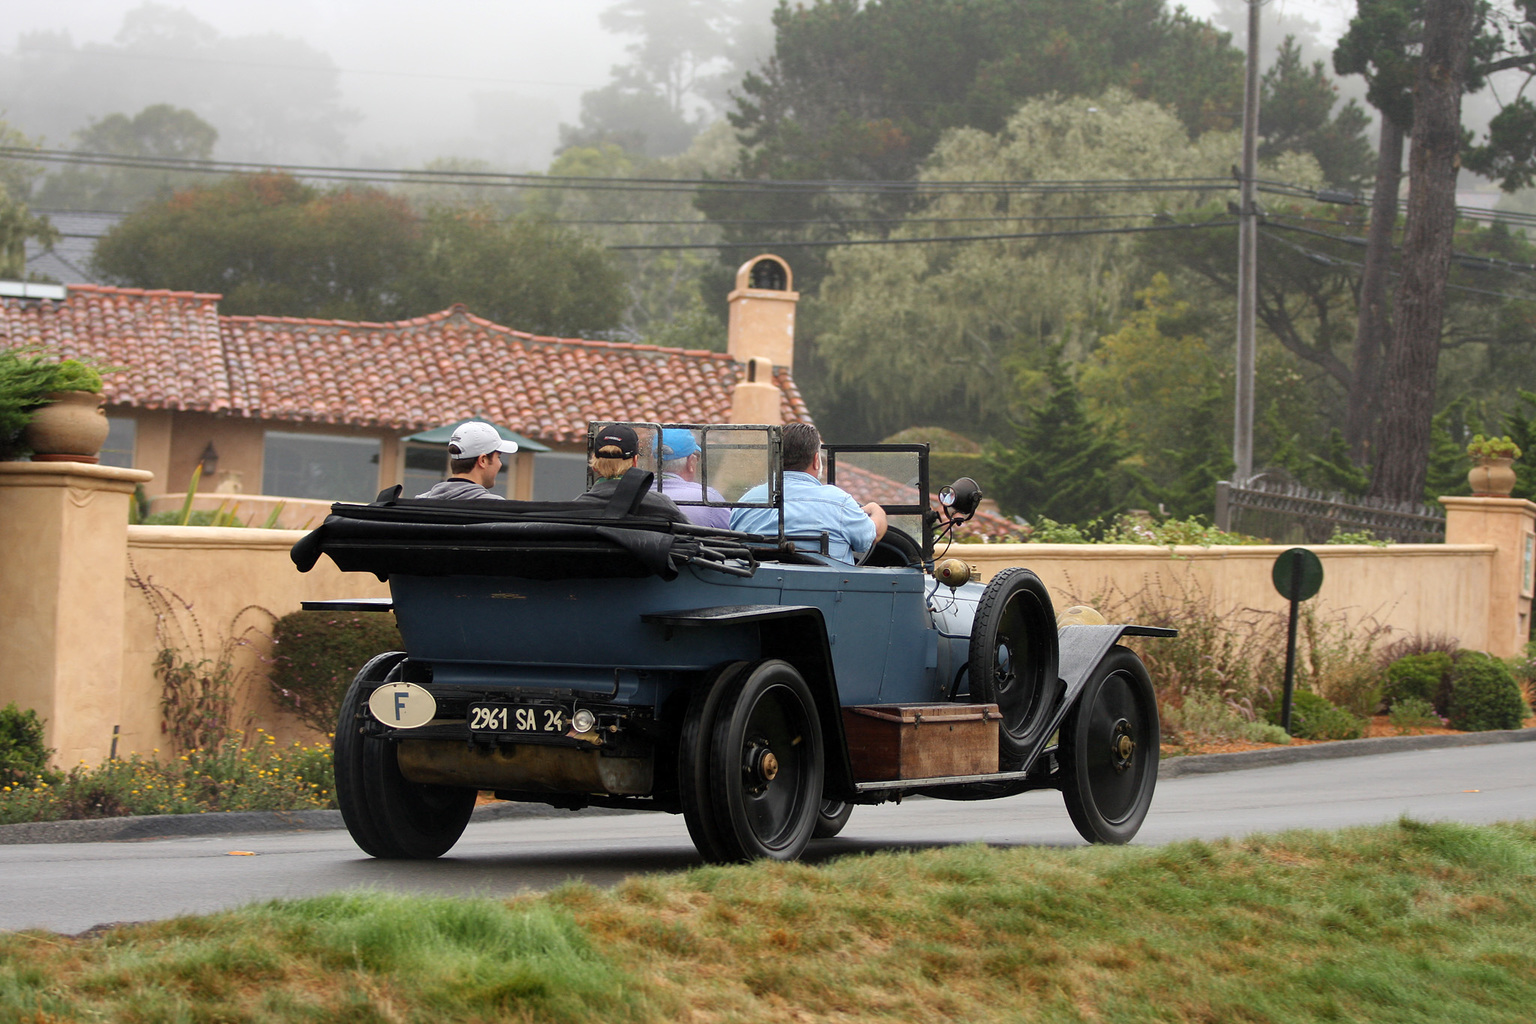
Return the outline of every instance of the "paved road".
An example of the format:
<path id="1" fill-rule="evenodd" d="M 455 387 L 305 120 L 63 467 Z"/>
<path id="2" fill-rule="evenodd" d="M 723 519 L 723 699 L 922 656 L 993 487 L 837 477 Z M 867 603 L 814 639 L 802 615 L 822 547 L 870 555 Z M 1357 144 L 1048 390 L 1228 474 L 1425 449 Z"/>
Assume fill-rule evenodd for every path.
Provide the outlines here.
<path id="1" fill-rule="evenodd" d="M 431 863 L 381 862 L 364 857 L 341 830 L 100 843 L 0 845 L 0 929 L 42 928 L 73 934 L 99 924 L 207 912 L 271 898 L 305 896 L 362 886 L 425 893 L 498 895 L 553 886 L 573 876 L 604 886 L 636 873 L 685 869 L 700 863 L 679 817 L 657 814 L 562 814 L 552 817 L 523 817 L 473 823 L 448 857 Z M 1138 844 L 1158 844 L 1188 838 L 1209 839 L 1290 828 L 1329 828 L 1390 821 L 1405 813 L 1422 820 L 1452 820 L 1474 823 L 1536 818 L 1536 744 L 1508 743 L 1309 762 L 1161 781 Z M 1000 801 L 963 803 L 924 800 L 857 810 L 842 838 L 812 845 L 809 861 L 848 853 L 979 841 L 1000 845 L 1081 845 L 1057 793 L 1044 791 Z"/>

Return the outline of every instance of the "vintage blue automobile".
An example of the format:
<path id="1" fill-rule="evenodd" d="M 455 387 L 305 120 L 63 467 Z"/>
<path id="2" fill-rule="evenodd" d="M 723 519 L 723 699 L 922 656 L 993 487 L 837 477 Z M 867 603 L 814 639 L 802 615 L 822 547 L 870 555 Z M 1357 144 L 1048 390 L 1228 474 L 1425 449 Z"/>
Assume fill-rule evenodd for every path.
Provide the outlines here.
<path id="1" fill-rule="evenodd" d="M 333 744 L 338 802 L 354 841 L 376 858 L 434 858 L 450 850 L 465 828 L 479 791 L 567 808 L 618 806 L 681 813 L 703 858 L 715 862 L 797 858 L 811 839 L 838 834 L 853 808 L 918 794 L 964 800 L 1000 797 L 1040 788 L 1060 789 L 1076 829 L 1091 842 L 1125 843 L 1138 831 L 1152 798 L 1159 763 L 1159 721 L 1149 674 L 1122 636 L 1173 636 L 1172 629 L 1127 625 L 1057 625 L 1048 591 L 1027 568 L 1004 569 L 982 587 L 959 558 L 935 559 L 935 545 L 975 512 L 981 491 L 968 479 L 940 491 L 941 509 L 931 509 L 925 445 L 828 446 L 828 478 L 864 500 L 881 500 L 893 525 L 857 567 L 825 557 L 825 538 L 784 536 L 779 427 L 688 425 L 702 445 L 702 478 L 733 506 L 753 484 L 768 483 L 765 507 L 779 509 L 779 535 L 761 536 L 675 523 L 634 512 L 650 479 L 662 424 L 635 424 L 649 453 L 608 502 L 410 501 L 388 491 L 369 505 L 336 504 L 325 522 L 294 546 L 293 561 L 306 572 L 323 553 L 344 570 L 371 572 L 390 583 L 391 600 L 313 603 L 309 606 L 393 610 L 406 650 L 380 653 L 361 669 L 345 697 Z"/>

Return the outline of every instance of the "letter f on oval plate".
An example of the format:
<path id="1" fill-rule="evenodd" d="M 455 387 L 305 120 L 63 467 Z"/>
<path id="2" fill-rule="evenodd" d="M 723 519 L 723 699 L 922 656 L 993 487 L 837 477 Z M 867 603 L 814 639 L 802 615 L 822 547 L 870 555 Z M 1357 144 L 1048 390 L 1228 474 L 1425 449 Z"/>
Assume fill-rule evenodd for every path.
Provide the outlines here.
<path id="1" fill-rule="evenodd" d="M 431 693 L 420 685 L 404 682 L 395 682 L 382 685 L 373 692 L 368 701 L 370 711 L 376 719 L 388 726 L 407 729 L 419 727 L 431 721 L 436 716 L 436 702 Z"/>

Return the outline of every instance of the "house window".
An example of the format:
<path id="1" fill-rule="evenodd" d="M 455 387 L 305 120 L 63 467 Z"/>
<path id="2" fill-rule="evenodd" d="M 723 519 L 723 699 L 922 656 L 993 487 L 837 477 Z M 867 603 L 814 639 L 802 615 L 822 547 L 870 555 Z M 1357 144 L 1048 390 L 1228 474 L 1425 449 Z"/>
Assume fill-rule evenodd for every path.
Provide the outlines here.
<path id="1" fill-rule="evenodd" d="M 535 460 L 532 495 L 534 501 L 563 501 L 570 500 L 586 491 L 587 457 L 582 453 L 547 452 L 538 454 Z"/>
<path id="2" fill-rule="evenodd" d="M 368 502 L 374 499 L 379 489 L 379 466 L 381 443 L 378 439 L 269 431 L 265 434 L 262 493 L 270 495 L 337 501 Z"/>
<path id="3" fill-rule="evenodd" d="M 124 468 L 132 468 L 134 464 L 136 432 L 136 420 L 130 417 L 114 417 L 108 416 L 109 431 L 99 455 L 100 465 Z"/>
<path id="4" fill-rule="evenodd" d="M 402 478 L 402 496 L 413 497 L 424 492 L 450 474 L 449 463 L 446 446 L 414 443 L 406 443 L 404 450 L 404 468 Z"/>

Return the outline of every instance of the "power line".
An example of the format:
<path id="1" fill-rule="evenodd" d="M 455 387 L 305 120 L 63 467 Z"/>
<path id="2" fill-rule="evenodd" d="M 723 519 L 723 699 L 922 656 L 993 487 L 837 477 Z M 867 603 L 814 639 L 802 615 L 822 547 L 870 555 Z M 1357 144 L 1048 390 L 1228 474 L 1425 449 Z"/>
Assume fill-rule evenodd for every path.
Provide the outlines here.
<path id="1" fill-rule="evenodd" d="M 859 194 L 1009 193 L 1044 194 L 1063 192 L 1079 194 L 1226 190 L 1233 186 L 1224 177 L 1192 177 L 1132 179 L 1048 179 L 1035 181 L 870 179 L 864 180 L 669 178 L 560 176 L 492 171 L 336 167 L 138 156 L 0 146 L 0 158 L 49 163 L 209 174 L 253 174 L 283 172 L 304 178 L 409 184 L 449 184 L 463 186 L 580 189 L 618 191 L 757 192 Z"/>
<path id="2" fill-rule="evenodd" d="M 1235 219 L 1197 223 L 1154 224 L 1149 226 L 975 235 L 859 239 L 818 241 L 780 241 L 611 245 L 606 248 L 615 251 L 639 251 L 738 248 L 816 248 L 873 245 L 919 244 L 1074 237 L 1101 235 L 1194 230 L 1235 226 Z"/>

